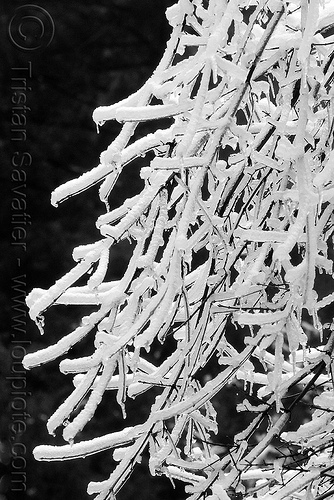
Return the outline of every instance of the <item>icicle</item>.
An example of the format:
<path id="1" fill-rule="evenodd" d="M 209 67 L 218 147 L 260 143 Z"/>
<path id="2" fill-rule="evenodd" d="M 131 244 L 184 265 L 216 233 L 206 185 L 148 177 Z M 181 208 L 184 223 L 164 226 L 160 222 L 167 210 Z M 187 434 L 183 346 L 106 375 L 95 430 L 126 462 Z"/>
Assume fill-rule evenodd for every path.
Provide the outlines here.
<path id="1" fill-rule="evenodd" d="M 316 223 L 316 218 L 315 209 L 316 208 L 312 207 L 307 217 L 307 241 L 306 252 L 307 268 L 305 288 L 304 297 L 305 306 L 308 310 L 311 316 L 315 309 L 315 305 L 317 301 L 317 294 L 314 288 L 316 276 L 316 257 L 318 253 L 317 233 L 315 225 Z"/>
<path id="2" fill-rule="evenodd" d="M 280 414 L 281 408 L 281 386 L 280 388 L 282 377 L 282 368 L 284 360 L 283 352 L 283 346 L 284 342 L 283 333 L 279 331 L 276 338 L 275 347 L 275 362 L 273 376 L 272 385 L 274 390 L 276 406 L 276 412 Z"/>
<path id="3" fill-rule="evenodd" d="M 119 372 L 118 379 L 119 379 L 118 388 L 117 392 L 116 399 L 121 408 L 123 417 L 125 420 L 126 416 L 126 413 L 125 404 L 127 388 L 126 379 L 126 365 L 123 351 L 121 351 L 118 358 L 118 368 Z"/>
<path id="4" fill-rule="evenodd" d="M 292 355 L 294 374 L 296 371 L 296 353 L 300 345 L 305 346 L 308 339 L 295 315 L 293 313 L 288 319 L 286 326 L 286 330 L 289 346 L 290 351 Z"/>
<path id="5" fill-rule="evenodd" d="M 44 333 L 45 319 L 43 315 L 37 315 L 35 319 L 35 323 L 39 330 L 41 335 L 45 334 Z"/>

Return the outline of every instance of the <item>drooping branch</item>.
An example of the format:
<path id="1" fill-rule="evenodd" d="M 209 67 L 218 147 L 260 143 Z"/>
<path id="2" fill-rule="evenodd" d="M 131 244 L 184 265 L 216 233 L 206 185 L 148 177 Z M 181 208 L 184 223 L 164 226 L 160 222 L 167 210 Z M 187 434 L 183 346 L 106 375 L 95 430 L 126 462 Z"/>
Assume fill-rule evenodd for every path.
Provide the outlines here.
<path id="1" fill-rule="evenodd" d="M 102 239 L 74 250 L 75 267 L 47 290 L 33 289 L 27 300 L 32 318 L 41 324 L 43 315 L 56 304 L 96 307 L 75 330 L 47 349 L 25 356 L 26 369 L 62 357 L 86 336 L 93 336 L 95 352 L 78 359 L 61 359 L 60 371 L 74 375 L 74 390 L 47 422 L 50 434 L 63 427 L 64 447 L 38 446 L 34 455 L 40 460 L 67 460 L 112 448 L 118 464 L 107 480 L 89 485 L 88 491 L 101 500 L 119 491 L 146 449 L 149 453 L 149 471 L 185 482 L 191 500 L 227 498 L 233 488 L 242 492 L 244 498 L 292 498 L 296 495 L 324 495 L 328 488 L 329 446 L 322 448 L 323 429 L 332 429 L 331 364 L 332 336 L 326 346 L 318 311 L 334 302 L 333 291 L 319 297 L 317 282 L 319 274 L 332 275 L 333 264 L 327 241 L 332 232 L 333 193 L 332 108 L 332 37 L 325 28 L 334 14 L 334 8 L 327 2 L 181 0 L 166 12 L 173 31 L 160 65 L 140 90 L 117 104 L 97 108 L 92 116 L 99 127 L 107 120 L 117 120 L 122 130 L 101 155 L 99 166 L 56 189 L 51 197 L 54 205 L 99 184 L 99 195 L 107 210 L 96 222 Z M 155 395 L 155 402 L 146 408 L 146 421 L 89 441 L 76 441 L 108 391 L 113 391 L 125 417 L 128 397 L 142 403 L 148 390 Z M 216 453 L 212 435 L 218 432 L 214 402 L 230 383 L 243 384 L 247 397 L 238 408 L 256 416 L 235 435 L 233 445 L 222 456 Z M 134 159 L 144 155 L 143 190 L 110 212 L 108 200 L 124 168 L 130 169 Z M 122 279 L 108 282 L 110 249 L 126 238 L 132 242 L 133 252 Z M 316 411 L 295 431 L 289 431 L 289 418 L 307 397 L 315 397 Z M 288 455 L 274 450 L 278 442 L 283 447 L 312 446 L 313 454 L 303 454 L 303 468 L 292 468 Z M 153 132 L 139 139 L 134 138 L 138 123 L 151 122 Z M 161 118 L 170 122 L 166 129 L 158 129 Z M 207 365 L 216 359 L 216 369 L 211 373 Z M 289 404 L 292 388 L 300 392 Z M 266 436 L 259 437 L 264 422 L 267 426 Z M 147 160 L 147 152 L 153 152 L 155 158 Z M 75 286 L 84 277 L 86 285 Z"/>

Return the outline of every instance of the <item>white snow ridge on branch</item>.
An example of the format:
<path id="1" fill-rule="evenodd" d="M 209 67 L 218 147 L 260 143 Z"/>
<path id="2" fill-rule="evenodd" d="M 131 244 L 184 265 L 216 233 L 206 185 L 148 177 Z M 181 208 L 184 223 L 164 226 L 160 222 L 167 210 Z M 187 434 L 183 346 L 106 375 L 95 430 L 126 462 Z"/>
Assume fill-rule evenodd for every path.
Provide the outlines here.
<path id="1" fill-rule="evenodd" d="M 331 0 L 180 0 L 166 11 L 172 32 L 160 64 L 142 88 L 121 103 L 97 108 L 93 116 L 99 126 L 109 119 L 121 122 L 121 131 L 101 156 L 101 165 L 56 189 L 51 198 L 54 205 L 99 183 L 99 194 L 108 211 L 97 220 L 101 240 L 74 250 L 75 267 L 47 290 L 33 289 L 27 300 L 32 318 L 40 324 L 42 316 L 55 304 L 88 305 L 96 309 L 73 331 L 68 333 L 54 345 L 25 357 L 26 369 L 61 357 L 60 371 L 74 376 L 74 390 L 50 418 L 47 426 L 50 434 L 63 427 L 64 446 L 38 446 L 34 451 L 37 460 L 68 460 L 113 448 L 116 465 L 104 482 L 88 484 L 88 492 L 98 500 L 112 499 L 130 476 L 135 465 L 147 451 L 149 471 L 183 482 L 190 500 L 235 498 L 308 500 L 334 497 L 332 436 L 334 416 L 332 361 L 333 335 L 328 326 L 323 329 L 321 311 L 334 303 L 332 248 L 334 189 L 333 89 L 334 5 Z M 146 392 L 153 394 L 143 422 L 90 440 L 78 438 L 104 398 L 112 390 L 125 418 L 129 396 L 142 407 Z M 231 383 L 245 396 L 237 408 L 248 416 L 229 446 L 217 446 L 216 402 Z M 143 191 L 110 212 L 108 200 L 124 167 L 131 169 L 132 160 L 152 150 L 156 156 L 142 168 Z M 111 247 L 127 237 L 132 242 L 133 252 L 123 277 L 115 283 L 107 280 Z M 77 359 L 62 357 L 87 336 L 94 337 L 95 352 Z M 150 121 L 153 131 L 144 138 L 132 139 L 139 122 Z M 159 130 L 161 117 L 170 121 L 169 128 Z M 327 293 L 318 285 L 327 274 Z M 75 283 L 84 277 L 87 284 L 76 287 Z"/>

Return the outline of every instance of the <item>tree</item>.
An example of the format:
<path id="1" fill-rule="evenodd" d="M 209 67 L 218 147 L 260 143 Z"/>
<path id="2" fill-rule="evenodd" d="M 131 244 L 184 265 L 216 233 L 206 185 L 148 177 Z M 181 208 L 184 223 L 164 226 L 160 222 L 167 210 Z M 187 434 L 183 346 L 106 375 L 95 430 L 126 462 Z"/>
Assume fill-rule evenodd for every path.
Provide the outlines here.
<path id="1" fill-rule="evenodd" d="M 160 64 L 142 88 L 117 104 L 97 108 L 92 116 L 99 128 L 108 119 L 123 123 L 121 131 L 101 157 L 99 166 L 54 190 L 51 201 L 55 205 L 99 183 L 99 195 L 107 210 L 96 222 L 102 237 L 94 243 L 74 248 L 75 266 L 47 290 L 34 289 L 27 298 L 30 314 L 41 330 L 51 305 L 72 305 L 85 311 L 80 325 L 55 344 L 25 357 L 24 367 L 31 368 L 80 350 L 75 346 L 88 337 L 82 357 L 62 358 L 60 372 L 74 375 L 74 390 L 49 419 L 46 428 L 52 434 L 62 427 L 65 446 L 40 445 L 34 451 L 38 460 L 68 460 L 112 449 L 116 466 L 107 480 L 88 484 L 88 491 L 99 500 L 110 498 L 120 490 L 139 460 L 148 460 L 149 472 L 185 482 L 190 500 L 205 498 L 213 500 L 242 497 L 247 499 L 328 498 L 333 495 L 331 438 L 333 401 L 331 362 L 334 339 L 331 326 L 322 324 L 322 312 L 334 302 L 333 280 L 329 279 L 330 290 L 323 291 L 322 276 L 332 274 L 333 150 L 333 117 L 332 104 L 334 7 L 327 1 L 181 0 L 166 11 L 173 31 Z M 214 398 L 233 383 L 247 394 L 236 409 L 245 412 L 244 426 L 229 443 L 214 442 L 218 430 Z M 80 434 L 96 413 L 103 397 L 120 406 L 125 420 L 124 428 L 110 433 L 89 439 Z M 142 191 L 111 210 L 110 193 L 124 170 L 142 156 Z M 134 248 L 123 277 L 115 282 L 107 278 L 112 248 L 127 238 Z M 127 425 L 129 397 L 140 410 L 138 423 Z M 135 130 L 154 120 L 163 127 L 134 139 Z"/>

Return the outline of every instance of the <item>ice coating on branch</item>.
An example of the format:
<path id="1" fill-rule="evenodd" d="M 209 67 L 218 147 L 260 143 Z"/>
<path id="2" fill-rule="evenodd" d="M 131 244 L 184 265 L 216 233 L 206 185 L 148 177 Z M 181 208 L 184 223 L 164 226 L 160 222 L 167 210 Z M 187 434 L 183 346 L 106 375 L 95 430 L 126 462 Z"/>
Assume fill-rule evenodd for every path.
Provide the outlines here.
<path id="1" fill-rule="evenodd" d="M 115 167 L 111 162 L 107 168 L 105 165 L 99 165 L 90 171 L 83 174 L 79 178 L 69 181 L 61 186 L 54 190 L 51 196 L 51 204 L 56 207 L 59 203 L 74 195 L 81 192 L 97 183 L 107 175 L 112 172 Z"/>
<path id="2" fill-rule="evenodd" d="M 97 268 L 93 275 L 88 279 L 87 285 L 89 289 L 96 289 L 103 281 L 105 277 L 108 268 L 109 260 L 109 248 L 104 248 L 101 252 Z"/>
<path id="3" fill-rule="evenodd" d="M 154 177 L 152 184 L 146 189 L 142 193 L 137 202 L 118 224 L 115 226 L 110 226 L 103 223 L 99 228 L 102 235 L 117 240 L 124 236 L 126 232 L 139 218 L 151 203 L 153 199 L 169 177 L 169 173 L 159 172 Z"/>
<path id="4" fill-rule="evenodd" d="M 302 64 L 304 63 L 310 53 L 311 46 L 312 40 L 316 30 L 318 20 L 319 12 L 319 0 L 310 0 L 308 7 L 307 14 L 307 18 L 302 40 L 298 52 L 298 57 Z"/>
<path id="5" fill-rule="evenodd" d="M 116 111 L 115 119 L 120 122 L 133 121 L 141 121 L 154 120 L 174 116 L 183 113 L 192 109 L 194 105 L 192 102 L 186 103 L 180 105 L 178 104 L 160 105 L 140 107 L 137 106 L 133 107 L 122 107 Z"/>
<path id="6" fill-rule="evenodd" d="M 54 460 L 68 460 L 78 458 L 83 458 L 92 454 L 98 453 L 102 450 L 110 449 L 117 446 L 121 446 L 130 442 L 141 433 L 141 426 L 135 427 L 128 427 L 120 431 L 116 432 L 86 441 L 82 441 L 78 443 L 60 446 L 41 445 L 34 449 L 34 455 L 37 460 L 53 461 Z"/>
<path id="7" fill-rule="evenodd" d="M 84 407 L 74 419 L 74 420 L 64 427 L 63 434 L 64 441 L 73 442 L 74 438 L 92 418 L 98 406 L 102 399 L 103 394 L 110 379 L 115 369 L 116 364 L 114 360 L 110 359 L 108 363 L 103 363 L 103 372 L 97 384 L 92 390 L 90 395 Z M 85 386 L 86 379 L 89 375 L 89 372 L 75 391 L 71 394 L 74 394 L 76 390 L 80 388 L 81 385 Z M 85 388 L 89 385 L 91 388 L 91 381 L 89 380 Z M 95 379 L 95 370 L 92 370 L 93 375 Z M 48 425 L 48 430 L 51 425 L 50 419 Z"/>
<path id="8" fill-rule="evenodd" d="M 159 214 L 154 224 L 154 229 L 149 246 L 145 254 L 141 256 L 138 260 L 138 267 L 142 267 L 145 268 L 153 265 L 155 258 L 160 246 L 164 245 L 163 234 L 164 230 L 168 221 L 167 206 L 167 197 L 165 192 L 162 192 L 160 196 L 161 196 L 161 204 Z"/>
<path id="9" fill-rule="evenodd" d="M 103 251 L 104 247 L 108 247 L 110 245 L 110 241 L 104 240 L 95 247 L 89 250 L 85 257 L 70 271 L 65 276 L 61 278 L 47 291 L 43 295 L 36 297 L 36 294 L 30 295 L 28 300 L 30 311 L 29 310 L 30 317 L 34 320 L 46 309 L 53 303 L 74 283 L 84 274 L 88 272 L 91 268 L 93 263 L 97 261 Z"/>
<path id="10" fill-rule="evenodd" d="M 137 156 L 139 156 L 147 151 L 156 147 L 169 140 L 172 136 L 172 128 L 164 130 L 158 130 L 155 134 L 150 134 L 138 140 L 124 149 L 121 156 L 117 152 L 113 147 L 103 153 L 103 163 L 83 174 L 79 178 L 71 180 L 54 190 L 51 196 L 51 201 L 52 205 L 56 206 L 61 202 L 74 195 L 80 193 L 90 187 L 102 181 L 105 177 L 113 172 L 117 166 L 120 168 L 130 162 Z"/>
<path id="11" fill-rule="evenodd" d="M 101 106 L 95 109 L 92 116 L 93 119 L 96 124 L 104 123 L 106 121 L 115 119 L 117 109 L 124 106 L 134 105 L 138 102 L 139 98 L 143 92 L 140 90 L 127 98 L 112 105 L 106 106 Z"/>

